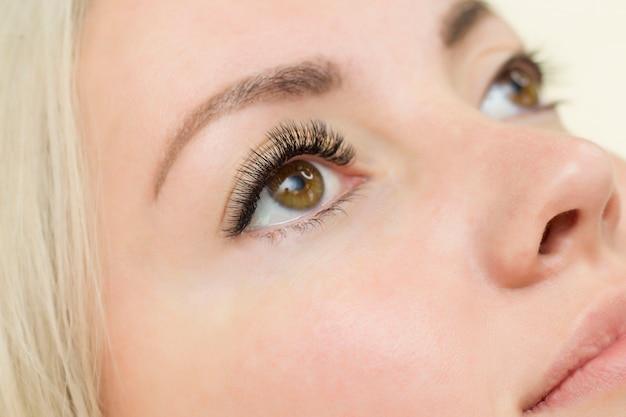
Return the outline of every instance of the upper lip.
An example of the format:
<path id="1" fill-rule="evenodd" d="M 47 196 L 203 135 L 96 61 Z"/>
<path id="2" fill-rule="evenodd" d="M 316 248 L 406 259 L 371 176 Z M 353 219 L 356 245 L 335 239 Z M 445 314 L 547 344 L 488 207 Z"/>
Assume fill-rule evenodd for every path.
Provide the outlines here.
<path id="1" fill-rule="evenodd" d="M 531 411 L 541 403 L 575 372 L 598 356 L 619 339 L 626 334 L 626 288 L 622 288 L 621 291 L 613 291 L 599 296 L 576 320 L 573 331 L 558 354 L 554 363 L 548 370 L 540 384 L 541 390 L 524 410 Z"/>

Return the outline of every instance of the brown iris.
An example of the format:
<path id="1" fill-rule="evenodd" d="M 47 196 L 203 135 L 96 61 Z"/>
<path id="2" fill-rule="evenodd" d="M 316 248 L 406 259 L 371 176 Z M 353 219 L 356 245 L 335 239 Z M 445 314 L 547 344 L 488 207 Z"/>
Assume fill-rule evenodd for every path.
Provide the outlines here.
<path id="1" fill-rule="evenodd" d="M 512 85 L 513 91 L 509 97 L 516 104 L 523 107 L 530 108 L 539 105 L 539 101 L 541 82 L 534 78 L 533 76 L 523 69 L 514 68 L 504 73 L 498 82 Z"/>
<path id="2" fill-rule="evenodd" d="M 307 210 L 315 207 L 320 201 L 324 192 L 324 184 L 322 176 L 317 168 L 312 164 L 306 161 L 301 160 L 297 160 L 285 164 L 273 177 L 268 185 L 268 189 L 273 199 L 281 205 L 287 208 L 298 210 Z"/>

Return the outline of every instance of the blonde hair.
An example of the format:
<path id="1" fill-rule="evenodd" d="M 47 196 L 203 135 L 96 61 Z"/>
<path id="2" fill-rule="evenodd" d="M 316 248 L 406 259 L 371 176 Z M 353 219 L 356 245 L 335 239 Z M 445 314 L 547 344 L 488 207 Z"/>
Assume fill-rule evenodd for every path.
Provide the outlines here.
<path id="1" fill-rule="evenodd" d="M 98 417 L 98 342 L 100 313 L 98 267 L 95 246 L 95 207 L 86 186 L 88 179 L 76 114 L 76 93 L 74 76 L 80 24 L 86 0 L 9 0 L 0 3 L 0 326 L 0 416 Z"/>

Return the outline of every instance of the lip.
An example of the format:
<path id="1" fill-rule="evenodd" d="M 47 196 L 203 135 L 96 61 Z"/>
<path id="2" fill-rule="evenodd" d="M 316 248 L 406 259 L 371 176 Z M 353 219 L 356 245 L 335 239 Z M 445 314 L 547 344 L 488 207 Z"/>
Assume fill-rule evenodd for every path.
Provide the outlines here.
<path id="1" fill-rule="evenodd" d="M 613 292 L 600 297 L 584 312 L 576 322 L 571 337 L 567 340 L 554 363 L 549 369 L 540 385 L 543 389 L 530 406 L 525 408 L 526 414 L 535 414 L 556 408 L 564 408 L 597 394 L 616 388 L 626 383 L 626 288 L 618 292 Z"/>

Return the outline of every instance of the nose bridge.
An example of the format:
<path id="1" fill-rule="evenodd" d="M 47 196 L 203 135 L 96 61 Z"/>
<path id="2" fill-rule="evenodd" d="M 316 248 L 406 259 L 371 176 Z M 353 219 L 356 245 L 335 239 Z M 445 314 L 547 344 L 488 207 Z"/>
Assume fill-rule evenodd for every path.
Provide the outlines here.
<path id="1" fill-rule="evenodd" d="M 593 256 L 602 245 L 610 240 L 611 231 L 615 228 L 619 214 L 618 201 L 614 191 L 614 175 L 611 159 L 605 151 L 591 142 L 561 134 L 519 127 L 499 126 L 486 138 L 478 138 L 480 151 L 472 156 L 485 164 L 479 175 L 479 186 L 489 189 L 488 197 L 477 208 L 479 219 L 474 238 L 485 272 L 497 285 L 510 288 L 526 286 L 556 274 L 570 264 Z"/>

